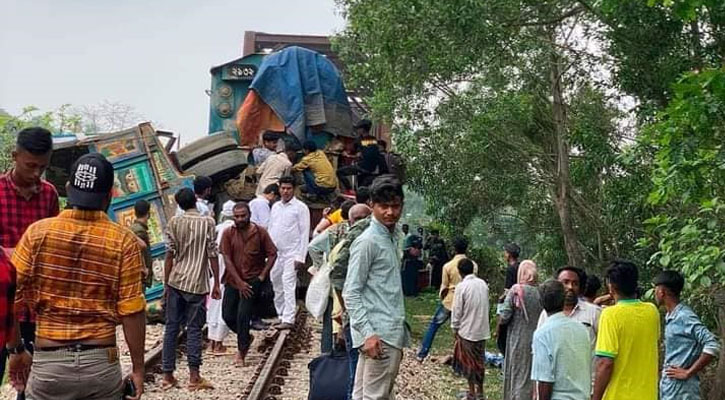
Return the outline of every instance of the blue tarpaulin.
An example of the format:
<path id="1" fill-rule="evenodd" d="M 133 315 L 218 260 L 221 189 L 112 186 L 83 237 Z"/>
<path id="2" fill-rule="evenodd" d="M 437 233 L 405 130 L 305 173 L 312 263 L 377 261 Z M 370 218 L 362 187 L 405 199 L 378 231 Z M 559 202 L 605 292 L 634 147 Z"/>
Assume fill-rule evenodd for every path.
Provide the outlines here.
<path id="1" fill-rule="evenodd" d="M 277 115 L 289 130 L 302 142 L 308 137 L 309 126 L 336 136 L 354 137 L 350 107 L 342 79 L 335 65 L 322 54 L 300 47 L 292 46 L 271 54 L 265 57 L 250 87 L 257 92 L 259 96 Z"/>

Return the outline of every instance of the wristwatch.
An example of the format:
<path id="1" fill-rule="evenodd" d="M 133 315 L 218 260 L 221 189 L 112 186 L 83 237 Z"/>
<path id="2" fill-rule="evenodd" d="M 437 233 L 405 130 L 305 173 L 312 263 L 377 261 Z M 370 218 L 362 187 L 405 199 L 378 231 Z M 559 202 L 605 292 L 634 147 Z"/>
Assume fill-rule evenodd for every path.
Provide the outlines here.
<path id="1" fill-rule="evenodd" d="M 10 354 L 12 355 L 16 355 L 24 353 L 26 351 L 26 347 L 24 342 L 25 341 L 21 339 L 21 341 L 19 345 L 15 347 L 12 348 L 6 347 L 6 351 Z"/>

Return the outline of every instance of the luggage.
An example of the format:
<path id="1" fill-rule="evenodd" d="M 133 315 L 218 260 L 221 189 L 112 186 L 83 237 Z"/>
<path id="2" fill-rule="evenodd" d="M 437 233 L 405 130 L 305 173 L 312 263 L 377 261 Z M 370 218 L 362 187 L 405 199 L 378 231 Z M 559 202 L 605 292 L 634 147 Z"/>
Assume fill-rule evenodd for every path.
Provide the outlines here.
<path id="1" fill-rule="evenodd" d="M 312 360 L 308 365 L 310 372 L 310 387 L 308 396 L 308 400 L 345 400 L 347 397 L 349 374 L 349 366 L 347 353 L 334 351 L 330 354 L 324 354 Z"/>

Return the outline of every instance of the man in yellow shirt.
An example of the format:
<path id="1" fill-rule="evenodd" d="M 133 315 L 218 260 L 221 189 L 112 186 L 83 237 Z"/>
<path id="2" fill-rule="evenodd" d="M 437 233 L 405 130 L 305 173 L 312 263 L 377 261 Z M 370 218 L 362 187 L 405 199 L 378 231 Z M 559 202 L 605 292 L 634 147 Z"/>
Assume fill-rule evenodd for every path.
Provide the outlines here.
<path id="1" fill-rule="evenodd" d="M 658 342 L 660 334 L 659 312 L 653 304 L 641 302 L 636 296 L 638 276 L 638 269 L 633 263 L 626 261 L 613 261 L 606 273 L 607 283 L 610 292 L 616 301 L 616 305 L 604 309 L 601 316 L 595 353 L 597 358 L 593 400 L 658 400 Z"/>
<path id="2" fill-rule="evenodd" d="M 431 320 L 427 331 L 425 335 L 417 356 L 417 360 L 421 362 L 427 357 L 438 329 L 450 318 L 454 298 L 455 288 L 462 280 L 458 267 L 460 261 L 467 258 L 466 254 L 468 246 L 467 238 L 461 237 L 454 238 L 453 244 L 456 255 L 447 263 L 443 266 L 442 273 L 442 278 L 439 295 L 441 300 L 435 313 Z M 474 261 L 474 275 L 478 275 L 478 267 Z"/>
<path id="3" fill-rule="evenodd" d="M 325 154 L 322 150 L 318 150 L 315 142 L 308 140 L 303 144 L 303 148 L 305 155 L 300 161 L 292 167 L 292 172 L 302 172 L 305 180 L 306 185 L 300 190 L 315 195 L 326 195 L 332 192 L 336 189 L 338 183 L 336 174 L 332 165 Z"/>

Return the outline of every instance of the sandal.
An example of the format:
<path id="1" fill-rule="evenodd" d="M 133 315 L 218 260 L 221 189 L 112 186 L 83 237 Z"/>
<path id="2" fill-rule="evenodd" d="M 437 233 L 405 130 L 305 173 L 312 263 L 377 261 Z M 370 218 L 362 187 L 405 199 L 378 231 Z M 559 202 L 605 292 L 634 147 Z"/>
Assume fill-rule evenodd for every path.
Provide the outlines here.
<path id="1" fill-rule="evenodd" d="M 161 387 L 162 391 L 167 391 L 173 388 L 177 388 L 179 387 L 179 383 L 177 379 L 175 377 L 174 380 L 170 382 L 168 381 L 162 381 Z"/>
<path id="2" fill-rule="evenodd" d="M 201 378 L 199 382 L 193 383 L 189 383 L 188 387 L 187 387 L 189 391 L 208 390 L 212 390 L 215 388 L 214 387 L 211 382 L 210 382 L 204 378 Z"/>

